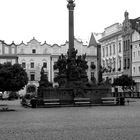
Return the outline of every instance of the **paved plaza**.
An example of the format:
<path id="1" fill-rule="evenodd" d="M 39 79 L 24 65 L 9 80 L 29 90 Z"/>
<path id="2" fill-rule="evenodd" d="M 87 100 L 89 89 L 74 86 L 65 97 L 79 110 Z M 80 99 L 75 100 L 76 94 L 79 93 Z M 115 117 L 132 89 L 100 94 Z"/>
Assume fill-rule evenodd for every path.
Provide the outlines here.
<path id="1" fill-rule="evenodd" d="M 0 140 L 139 140 L 140 138 L 140 100 L 130 99 L 136 102 L 130 102 L 130 104 L 125 106 L 103 106 L 81 107 L 71 107 L 49 108 L 40 108 L 34 109 L 28 108 L 24 108 L 20 106 L 20 101 L 0 101 L 1 105 L 5 102 L 9 104 L 9 108 L 17 110 L 16 111 L 6 112 L 0 112 Z"/>

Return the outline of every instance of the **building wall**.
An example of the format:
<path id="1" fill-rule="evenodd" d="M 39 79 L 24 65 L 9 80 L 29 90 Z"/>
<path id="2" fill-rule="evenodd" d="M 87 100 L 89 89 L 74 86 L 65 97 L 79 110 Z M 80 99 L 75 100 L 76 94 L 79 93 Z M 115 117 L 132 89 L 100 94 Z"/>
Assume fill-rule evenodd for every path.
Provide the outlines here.
<path id="1" fill-rule="evenodd" d="M 124 65 L 124 69 L 123 74 L 127 74 L 129 76 L 133 75 L 132 74 L 132 49 L 131 45 L 132 39 L 132 35 L 133 31 L 132 26 L 132 19 L 130 20 L 128 15 L 130 14 L 126 11 L 124 14 L 124 18 L 122 30 L 123 44 L 124 48 L 123 55 L 124 63 L 123 61 Z"/>
<path id="2" fill-rule="evenodd" d="M 139 91 L 140 93 L 140 34 L 136 31 L 134 31 L 132 35 L 132 76 L 134 81 L 135 79 L 136 85 L 136 91 Z"/>
<path id="3" fill-rule="evenodd" d="M 29 85 L 35 85 L 37 90 L 38 84 L 39 79 L 40 81 L 40 75 L 41 67 L 43 66 L 43 62 L 45 62 L 47 63 L 47 67 L 45 71 L 47 72 L 48 76 L 48 80 L 53 83 L 54 87 L 58 83 L 54 83 L 54 78 L 56 74 L 58 71 L 53 68 L 55 62 L 57 62 L 58 58 L 61 54 L 67 55 L 68 47 L 68 42 L 60 46 L 56 44 L 52 45 L 47 44 L 46 42 L 42 44 L 39 42 L 34 38 L 28 42 L 26 44 L 22 42 L 21 44 L 17 45 L 17 49 L 18 63 L 23 65 L 24 63 L 24 68 L 25 68 L 29 78 L 29 81 L 28 85 L 23 89 L 25 90 L 20 91 L 22 95 L 24 93 L 25 95 L 27 87 Z M 74 42 L 75 47 L 78 51 L 78 54 L 76 55 L 81 55 L 86 54 L 86 58 L 88 66 L 89 67 L 87 71 L 88 76 L 89 80 L 91 79 L 91 75 L 93 75 L 93 72 L 96 79 L 96 81 L 98 81 L 97 66 L 97 47 L 93 46 L 84 45 L 83 42 L 79 41 L 76 38 Z M 96 66 L 96 69 L 94 70 L 91 69 L 90 66 L 93 61 Z M 35 74 L 34 80 L 31 80 L 31 75 Z M 34 68 L 31 68 L 31 64 L 32 66 L 34 62 Z"/>
<path id="4" fill-rule="evenodd" d="M 107 70 L 108 71 L 103 74 L 103 78 L 106 79 L 107 77 L 111 79 L 111 82 L 113 82 L 114 78 L 118 77 L 118 76 L 122 75 L 123 69 L 123 50 L 122 35 L 122 31 L 121 33 L 122 28 L 120 24 L 118 23 L 117 23 L 105 28 L 105 30 L 102 37 L 99 41 L 101 44 L 101 63 L 102 67 L 106 68 Z"/>
<path id="5" fill-rule="evenodd" d="M 18 62 L 18 58 L 16 53 L 17 51 L 16 52 L 17 48 L 17 47 L 14 43 L 10 44 L 6 44 L 4 41 L 0 41 L 0 63 L 2 64 L 6 62 L 11 62 L 9 63 L 14 64 Z"/>

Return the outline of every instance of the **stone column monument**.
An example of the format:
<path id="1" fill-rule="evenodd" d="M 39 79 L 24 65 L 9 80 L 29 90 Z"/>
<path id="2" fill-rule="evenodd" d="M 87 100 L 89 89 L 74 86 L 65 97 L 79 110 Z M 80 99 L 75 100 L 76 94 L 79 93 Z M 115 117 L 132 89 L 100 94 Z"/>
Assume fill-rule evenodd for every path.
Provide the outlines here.
<path id="1" fill-rule="evenodd" d="M 75 5 L 74 0 L 67 0 L 68 2 L 67 7 L 69 11 L 69 52 L 71 56 L 71 53 L 74 48 L 74 9 Z"/>

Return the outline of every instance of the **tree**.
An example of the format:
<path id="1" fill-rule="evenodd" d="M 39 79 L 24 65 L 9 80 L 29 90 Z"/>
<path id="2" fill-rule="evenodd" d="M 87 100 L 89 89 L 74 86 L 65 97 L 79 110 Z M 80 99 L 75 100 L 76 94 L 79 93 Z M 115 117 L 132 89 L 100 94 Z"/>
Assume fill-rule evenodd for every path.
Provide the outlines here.
<path id="1" fill-rule="evenodd" d="M 68 51 L 68 56 L 64 56 L 63 54 L 60 55 L 58 60 L 55 64 L 54 66 L 54 70 L 58 69 L 58 73 L 54 79 L 55 82 L 58 82 L 59 86 L 59 87 L 63 87 L 74 88 L 76 84 L 77 85 L 79 86 L 79 83 L 81 83 L 82 87 L 88 83 L 88 79 L 86 69 L 87 71 L 88 67 L 86 59 L 86 55 L 82 55 L 76 56 L 77 52 L 78 51 L 73 48 L 73 50 L 71 50 L 71 55 L 69 54 L 70 52 Z"/>
<path id="2" fill-rule="evenodd" d="M 121 75 L 123 76 L 120 76 L 114 79 L 114 81 L 112 85 L 113 86 L 121 86 L 123 91 L 127 90 L 132 91 L 134 90 L 134 86 L 136 85 L 135 81 L 133 80 L 131 76 L 125 75 Z"/>
<path id="3" fill-rule="evenodd" d="M 5 91 L 18 91 L 22 89 L 28 82 L 28 79 L 27 74 L 23 68 L 22 68 L 20 64 L 16 64 L 12 65 L 11 63 L 3 63 L 5 64 L 0 64 L 0 91 L 4 92 Z"/>

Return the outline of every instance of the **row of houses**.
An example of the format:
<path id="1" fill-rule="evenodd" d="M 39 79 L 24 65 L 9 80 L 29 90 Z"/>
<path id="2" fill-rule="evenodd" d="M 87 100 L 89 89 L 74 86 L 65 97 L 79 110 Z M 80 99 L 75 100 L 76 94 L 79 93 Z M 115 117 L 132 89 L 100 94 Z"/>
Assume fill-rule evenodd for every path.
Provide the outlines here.
<path id="1" fill-rule="evenodd" d="M 129 13 L 126 11 L 124 14 L 124 21 L 121 23 L 116 23 L 106 28 L 102 34 L 102 37 L 98 40 L 99 42 L 97 43 L 93 34 L 92 33 L 88 44 L 84 44 L 83 42 L 76 39 L 74 41 L 74 46 L 78 51 L 78 55 L 82 55 L 86 53 L 86 58 L 88 66 L 87 74 L 90 82 L 92 77 L 95 77 L 98 83 L 98 75 L 100 64 L 108 70 L 102 74 L 104 79 L 110 78 L 112 83 L 115 78 L 121 76 L 122 74 L 126 74 L 133 77 L 136 83 L 136 91 L 140 91 L 140 17 L 133 19 L 129 19 Z M 5 43 L 5 41 L 0 40 L 0 63 L 8 62 L 21 64 L 26 71 L 28 75 L 29 81 L 28 85 L 23 89 L 25 90 L 20 91 L 21 94 L 25 94 L 29 87 L 33 87 L 35 92 L 38 86 L 38 82 L 40 79 L 40 74 L 41 68 L 43 65 L 48 76 L 48 80 L 53 83 L 54 86 L 58 84 L 54 82 L 54 78 L 59 71 L 53 69 L 54 64 L 57 62 L 58 58 L 61 54 L 67 55 L 69 43 L 68 41 L 61 45 L 55 44 L 51 45 L 46 43 L 46 40 L 43 44 L 34 38 L 29 41 L 30 42 L 24 43 L 23 40 L 20 44 L 16 44 L 13 42 L 10 44 Z M 96 68 L 92 70 L 91 65 L 95 64 Z"/>
<path id="2" fill-rule="evenodd" d="M 43 44 L 34 38 L 29 41 L 30 42 L 24 43 L 23 40 L 20 44 L 16 44 L 13 42 L 10 44 L 6 44 L 5 41 L 0 40 L 0 63 L 10 62 L 11 64 L 18 63 L 22 65 L 22 66 L 26 71 L 27 72 L 29 81 L 27 86 L 22 90 L 21 89 L 20 94 L 25 94 L 28 90 L 30 87 L 35 93 L 37 90 L 37 88 L 39 84 L 38 82 L 40 79 L 40 72 L 43 65 L 49 81 L 53 83 L 54 86 L 58 84 L 54 82 L 54 78 L 58 72 L 58 71 L 53 69 L 54 64 L 57 62 L 58 58 L 61 54 L 67 55 L 67 53 L 69 44 L 66 40 L 66 43 L 62 45 L 55 44 L 51 45 L 46 43 L 46 40 Z M 97 66 L 97 44 L 93 34 L 92 34 L 88 44 L 85 45 L 83 42 L 76 39 L 74 41 L 74 48 L 78 50 L 78 54 L 76 55 L 81 55 L 86 53 L 86 58 L 88 66 L 87 74 L 89 79 L 89 81 L 91 81 L 91 77 L 95 77 L 98 81 L 98 76 L 97 71 L 98 73 Z M 92 69 L 91 66 L 93 63 L 96 67 L 96 69 Z"/>
<path id="3" fill-rule="evenodd" d="M 115 78 L 123 74 L 126 74 L 130 76 L 135 80 L 136 84 L 136 91 L 140 91 L 140 17 L 133 19 L 129 19 L 129 13 L 126 11 L 124 14 L 124 20 L 122 24 L 118 23 L 116 23 L 106 28 L 102 34 L 101 40 L 100 38 L 99 41 L 101 45 L 101 62 L 102 66 L 107 68 L 107 71 L 103 74 L 103 78 L 106 79 L 106 78 L 110 78 L 113 83 L 114 78 Z"/>

